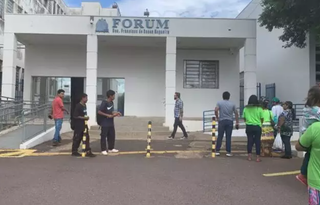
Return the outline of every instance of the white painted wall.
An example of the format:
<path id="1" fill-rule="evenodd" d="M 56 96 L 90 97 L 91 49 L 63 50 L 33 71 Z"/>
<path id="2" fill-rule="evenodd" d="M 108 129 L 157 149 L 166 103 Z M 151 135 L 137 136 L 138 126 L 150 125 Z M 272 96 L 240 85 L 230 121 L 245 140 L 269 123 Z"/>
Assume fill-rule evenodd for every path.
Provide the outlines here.
<path id="1" fill-rule="evenodd" d="M 147 116 L 165 116 L 163 101 L 165 96 L 165 48 L 113 48 L 115 47 L 107 48 L 104 47 L 99 49 L 98 60 L 98 77 L 125 78 L 125 111 L 126 115 Z M 200 51 L 192 50 L 177 50 L 177 91 L 180 92 L 184 101 L 186 117 L 202 117 L 203 110 L 213 109 L 217 101 L 221 100 L 222 93 L 227 90 L 231 93 L 231 98 L 238 106 L 239 98 L 239 78 L 236 55 L 232 55 L 227 51 L 212 51 L 204 50 Z M 27 46 L 26 52 L 25 95 L 26 101 L 31 95 L 31 76 L 49 76 L 72 77 L 85 77 L 86 55 L 86 47 L 58 46 L 33 46 Z M 220 89 L 183 89 L 183 61 L 188 59 L 193 60 L 220 60 Z"/>
<path id="2" fill-rule="evenodd" d="M 271 32 L 260 26 L 258 22 L 256 22 L 257 32 L 257 81 L 261 83 L 262 89 L 262 95 L 265 95 L 265 84 L 276 83 L 276 96 L 280 98 L 283 101 L 289 100 L 295 103 L 303 103 L 306 96 L 307 92 L 311 85 L 314 85 L 315 79 L 314 71 L 315 67 L 314 62 L 310 61 L 310 56 L 314 54 L 309 44 L 305 49 L 301 49 L 294 47 L 286 49 L 282 47 L 285 44 L 277 38 L 282 34 L 283 29 L 276 29 Z M 260 0 L 253 0 L 244 11 L 239 14 L 238 18 L 258 19 L 260 14 L 262 13 L 262 8 L 260 4 Z M 240 72 L 243 71 L 243 49 L 240 50 Z"/>

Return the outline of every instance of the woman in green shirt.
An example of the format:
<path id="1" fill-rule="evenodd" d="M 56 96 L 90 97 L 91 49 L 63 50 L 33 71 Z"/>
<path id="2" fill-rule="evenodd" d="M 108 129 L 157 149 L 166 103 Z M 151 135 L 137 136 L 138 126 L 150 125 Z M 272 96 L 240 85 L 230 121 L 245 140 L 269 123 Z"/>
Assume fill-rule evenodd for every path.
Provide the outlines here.
<path id="1" fill-rule="evenodd" d="M 263 122 L 263 111 L 256 95 L 251 95 L 248 101 L 248 105 L 244 108 L 243 113 L 243 117 L 246 124 L 247 144 L 248 160 L 251 161 L 252 159 L 252 148 L 255 143 L 256 151 L 256 161 L 258 162 L 262 161 L 260 159 L 261 137 L 262 131 L 261 127 Z"/>
<path id="2" fill-rule="evenodd" d="M 307 174 L 307 178 L 309 187 L 308 186 L 309 200 L 309 205 L 320 205 L 320 122 L 314 122 L 313 124 L 309 126 L 305 132 L 300 138 L 297 144 L 296 145 L 296 150 L 301 151 L 306 151 L 311 148 L 310 154 L 310 158 L 308 166 Z"/>

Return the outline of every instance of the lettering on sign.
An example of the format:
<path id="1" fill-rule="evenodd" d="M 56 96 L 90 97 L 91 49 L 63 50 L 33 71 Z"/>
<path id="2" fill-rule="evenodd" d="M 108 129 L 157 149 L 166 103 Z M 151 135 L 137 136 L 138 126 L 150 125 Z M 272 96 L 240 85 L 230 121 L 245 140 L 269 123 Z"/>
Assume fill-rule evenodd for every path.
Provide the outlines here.
<path id="1" fill-rule="evenodd" d="M 102 18 L 97 21 L 96 26 L 96 32 L 99 33 L 104 33 L 125 34 L 143 34 L 164 35 L 169 35 L 169 20 L 155 19 L 126 19 L 118 18 L 112 19 L 111 23 L 112 27 L 109 27 L 107 20 Z"/>

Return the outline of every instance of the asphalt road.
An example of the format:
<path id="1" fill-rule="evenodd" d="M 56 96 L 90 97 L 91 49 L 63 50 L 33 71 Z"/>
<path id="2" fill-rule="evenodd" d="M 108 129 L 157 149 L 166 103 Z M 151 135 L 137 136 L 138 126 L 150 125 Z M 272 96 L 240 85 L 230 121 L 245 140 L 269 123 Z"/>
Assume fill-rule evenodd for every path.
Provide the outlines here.
<path id="1" fill-rule="evenodd" d="M 101 156 L 91 159 L 74 158 L 70 156 L 37 157 L 15 158 L 0 158 L 0 205 L 77 205 L 81 204 L 104 205 L 193 205 L 268 205 L 276 204 L 297 205 L 307 204 L 307 192 L 305 187 L 295 180 L 294 175 L 274 177 L 263 177 L 265 173 L 289 171 L 297 170 L 301 163 L 300 159 L 285 160 L 277 158 L 271 158 L 265 159 L 260 163 L 246 161 L 245 157 L 237 156 L 232 158 L 218 157 L 214 159 L 209 158 L 193 159 L 178 159 L 170 155 L 160 155 L 147 159 L 140 155 L 125 155 L 121 156 Z"/>

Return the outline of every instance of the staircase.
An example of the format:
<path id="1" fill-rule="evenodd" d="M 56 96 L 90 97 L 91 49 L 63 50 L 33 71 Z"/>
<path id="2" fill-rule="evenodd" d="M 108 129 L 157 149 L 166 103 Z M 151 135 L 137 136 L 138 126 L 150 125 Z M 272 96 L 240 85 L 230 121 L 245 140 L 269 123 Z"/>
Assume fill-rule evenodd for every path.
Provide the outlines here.
<path id="1" fill-rule="evenodd" d="M 163 125 L 164 121 L 164 117 L 130 117 L 124 116 L 126 117 L 118 117 L 114 119 L 115 121 L 115 126 L 117 138 L 137 138 L 146 139 L 148 128 L 148 122 L 151 121 L 152 123 L 152 136 L 158 137 L 162 137 L 169 136 L 170 132 L 168 127 L 164 127 Z M 99 126 L 92 126 L 90 132 L 93 134 L 100 134 Z"/>

